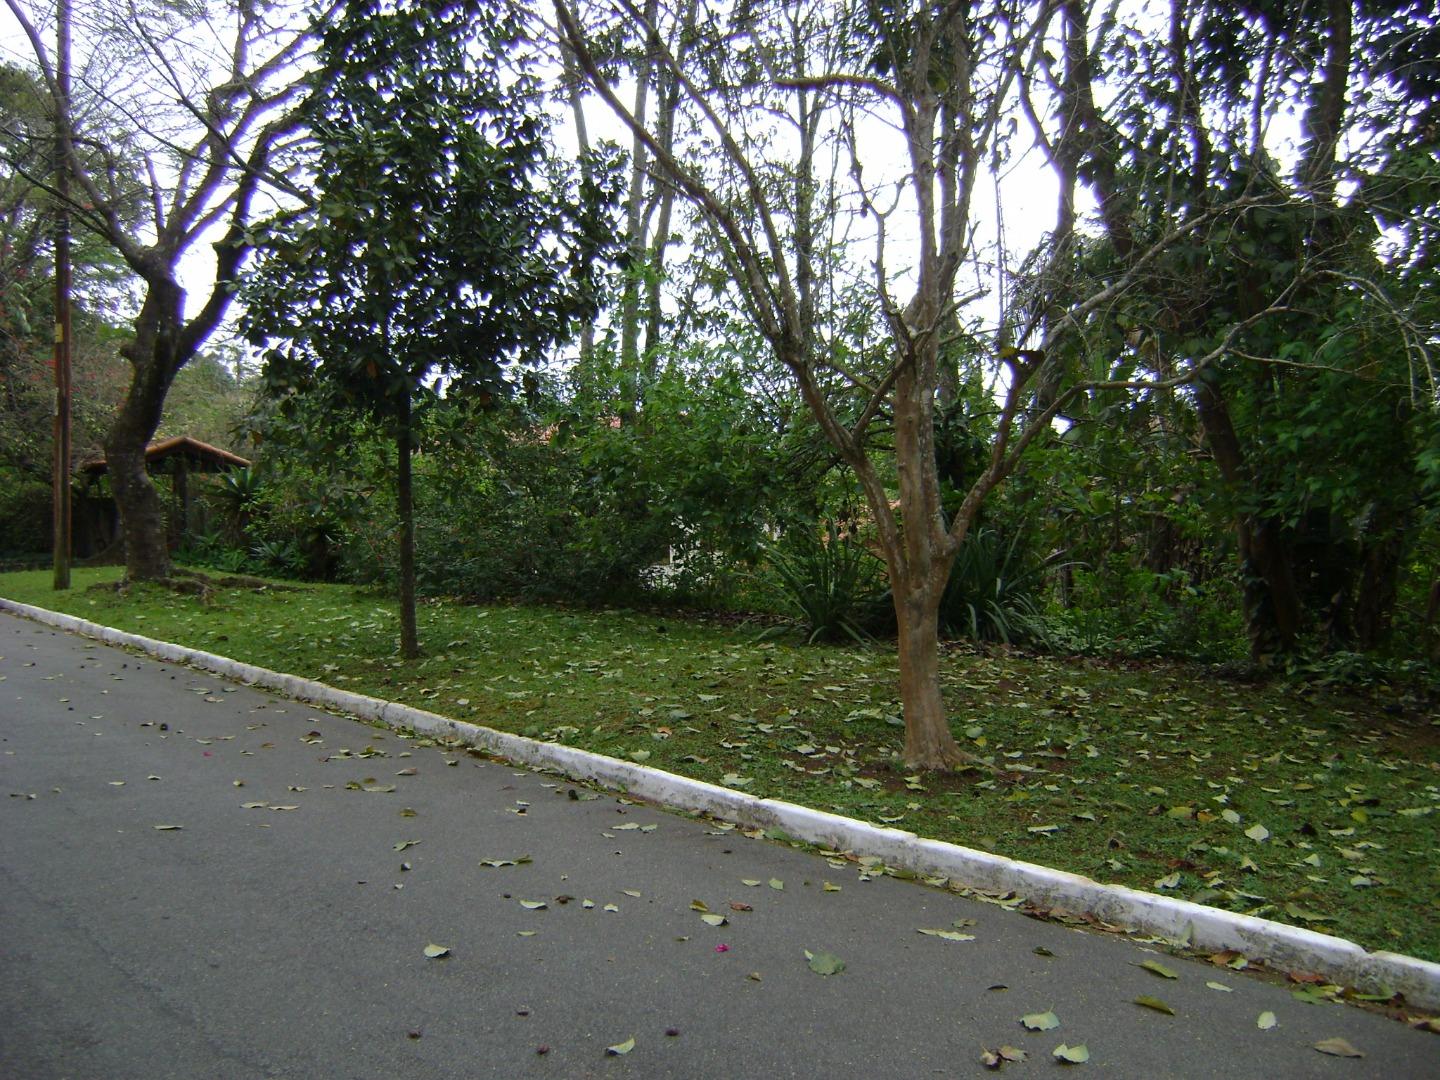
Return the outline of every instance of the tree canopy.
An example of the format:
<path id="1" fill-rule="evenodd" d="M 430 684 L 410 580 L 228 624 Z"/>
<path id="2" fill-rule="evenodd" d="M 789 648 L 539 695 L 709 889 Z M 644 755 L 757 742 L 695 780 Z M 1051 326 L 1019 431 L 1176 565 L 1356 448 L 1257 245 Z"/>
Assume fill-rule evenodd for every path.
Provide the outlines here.
<path id="1" fill-rule="evenodd" d="M 317 28 L 320 47 L 299 116 L 317 148 L 311 197 L 303 207 L 265 222 L 258 231 L 263 256 L 245 281 L 245 333 L 265 350 L 263 377 L 268 390 L 315 417 L 368 418 L 397 441 L 402 533 L 403 652 L 416 653 L 409 477 L 416 404 L 441 394 L 484 403 L 505 391 L 507 366 L 535 362 L 599 308 L 599 269 L 613 246 L 613 170 L 604 158 L 593 159 L 579 179 L 551 153 L 534 80 L 521 65 L 507 60 L 521 41 L 514 15 L 485 3 L 350 3 L 339 20 Z"/>

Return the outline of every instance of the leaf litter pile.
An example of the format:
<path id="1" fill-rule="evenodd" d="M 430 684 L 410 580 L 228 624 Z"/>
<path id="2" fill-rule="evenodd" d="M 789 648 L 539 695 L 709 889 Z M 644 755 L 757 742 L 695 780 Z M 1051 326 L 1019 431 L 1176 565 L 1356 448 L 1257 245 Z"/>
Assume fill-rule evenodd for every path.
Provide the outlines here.
<path id="1" fill-rule="evenodd" d="M 763 796 L 776 797 L 1082 874 L 1343 936 L 1365 945 L 1440 960 L 1440 720 L 1396 704 L 1285 684 L 1245 685 L 1175 665 L 1114 666 L 1088 661 L 949 650 L 942 664 L 944 687 L 956 738 L 993 768 L 938 776 L 912 773 L 895 757 L 902 739 L 894 650 L 758 643 L 752 630 L 643 613 L 429 603 L 421 613 L 423 659 L 406 664 L 394 656 L 397 622 L 391 603 L 372 592 L 344 586 L 310 586 L 286 591 L 217 590 L 206 599 L 159 589 L 87 590 L 82 586 L 116 578 L 118 568 L 78 570 L 76 590 L 55 594 L 45 572 L 0 575 L 0 594 L 510 732 L 604 753 Z M 369 792 L 390 787 L 369 776 L 355 784 Z"/>

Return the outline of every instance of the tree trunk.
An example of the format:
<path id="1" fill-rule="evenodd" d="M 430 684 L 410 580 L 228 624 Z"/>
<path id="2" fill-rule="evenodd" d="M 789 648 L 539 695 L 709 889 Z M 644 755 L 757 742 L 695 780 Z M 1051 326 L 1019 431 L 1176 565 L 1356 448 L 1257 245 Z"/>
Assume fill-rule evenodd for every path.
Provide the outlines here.
<path id="1" fill-rule="evenodd" d="M 1302 607 L 1293 572 L 1291 555 L 1276 521 L 1241 511 L 1236 520 L 1238 547 L 1242 566 L 1245 612 L 1252 662 L 1268 667 L 1278 653 L 1290 652 L 1300 631 Z M 1211 378 L 1196 383 L 1197 413 L 1213 457 L 1226 485 L 1236 491 L 1252 491 L 1242 450 L 1222 392 Z"/>
<path id="2" fill-rule="evenodd" d="M 904 590 L 897 582 L 893 590 L 898 629 L 899 657 L 899 686 L 905 723 L 904 762 L 913 768 L 931 770 L 953 768 L 973 761 L 972 757 L 961 750 L 950 731 L 940 686 L 938 636 L 938 606 L 943 587 L 928 586 L 914 591 Z"/>
<path id="3" fill-rule="evenodd" d="M 573 52 L 562 39 L 560 47 L 580 159 L 582 174 L 589 181 L 591 147 L 583 101 L 583 76 Z M 587 363 L 593 355 L 595 335 L 594 319 L 585 319 L 580 326 L 579 357 L 582 364 Z"/>
<path id="4" fill-rule="evenodd" d="M 397 454 L 397 511 L 400 529 L 400 651 L 404 659 L 414 659 L 420 655 L 416 612 L 415 550 L 414 514 L 413 510 L 411 404 L 408 391 L 398 407 Z"/>
<path id="5" fill-rule="evenodd" d="M 641 392 L 639 372 L 642 271 L 646 266 L 647 247 L 643 212 L 647 187 L 649 151 L 645 141 L 637 134 L 633 141 L 626 218 L 626 244 L 629 259 L 620 300 L 619 357 L 622 384 L 620 412 L 622 422 L 629 423 L 634 419 Z M 636 65 L 634 114 L 642 125 L 646 122 L 650 87 L 659 43 L 654 32 L 659 12 L 658 0 L 646 0 L 644 18 L 647 28 L 643 53 Z"/>
<path id="6" fill-rule="evenodd" d="M 1353 628 L 1356 648 L 1369 651 L 1378 648 L 1389 632 L 1406 545 L 1403 532 L 1397 528 L 1391 535 L 1370 541 L 1364 545 L 1363 567 L 1355 601 Z"/>
<path id="7" fill-rule="evenodd" d="M 148 283 L 145 301 L 135 323 L 136 337 L 122 349 L 133 370 L 127 395 L 104 441 L 108 470 L 119 517 L 124 550 L 127 582 L 165 580 L 171 572 L 163 504 L 147 470 L 145 449 L 159 426 L 167 391 L 183 361 L 180 355 L 179 339 L 185 292 L 171 279 L 160 276 Z"/>
<path id="8" fill-rule="evenodd" d="M 105 443 L 107 466 L 119 518 L 125 560 L 126 580 L 132 582 L 164 580 L 171 571 L 162 500 L 148 474 L 145 449 L 153 428 L 148 431 L 126 418 L 129 410 L 123 410 L 108 434 Z"/>
<path id="9" fill-rule="evenodd" d="M 1242 565 L 1243 600 L 1252 661 L 1262 667 L 1272 666 L 1276 657 L 1293 650 L 1301 625 L 1301 605 L 1292 570 L 1290 555 L 1276 524 L 1269 520 L 1241 514 L 1237 521 L 1238 546 Z"/>
<path id="10" fill-rule="evenodd" d="M 938 610 L 954 557 L 940 522 L 939 483 L 936 471 L 931 409 L 933 381 L 915 378 L 916 367 L 933 373 L 936 360 L 933 336 L 897 378 L 894 401 L 895 451 L 900 498 L 900 533 L 886 543 L 886 561 L 897 618 L 901 696 L 906 733 L 903 757 L 907 764 L 918 769 L 947 769 L 976 760 L 959 748 L 950 731 L 939 684 Z M 889 508 L 871 507 L 877 514 Z"/>

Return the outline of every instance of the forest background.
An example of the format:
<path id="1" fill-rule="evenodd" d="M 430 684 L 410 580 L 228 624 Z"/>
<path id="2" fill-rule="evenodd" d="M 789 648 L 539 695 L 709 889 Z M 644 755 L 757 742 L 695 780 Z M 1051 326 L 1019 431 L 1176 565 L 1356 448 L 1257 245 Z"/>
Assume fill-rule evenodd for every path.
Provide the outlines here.
<path id="1" fill-rule="evenodd" d="M 189 434 L 254 460 L 205 486 L 203 519 L 173 553 L 183 565 L 404 589 L 403 500 L 412 500 L 414 587 L 421 596 L 682 609 L 798 626 L 807 639 L 911 639 L 927 617 L 943 635 L 1046 652 L 1228 663 L 1351 683 L 1396 679 L 1432 689 L 1440 632 L 1440 422 L 1437 418 L 1435 250 L 1440 82 L 1435 22 L 1415 3 L 965 5 L 560 3 L 543 18 L 492 4 L 352 4 L 305 11 L 259 2 L 96 4 L 77 14 L 77 83 L 60 107 L 48 10 L 6 0 L 15 24 L 3 67 L 0 285 L 0 551 L 20 559 L 48 549 L 51 301 L 56 139 L 80 182 L 67 204 L 76 234 L 75 462 L 109 453 L 132 579 L 169 573 L 170 545 L 139 559 L 165 510 L 135 451 L 156 435 Z M 266 321 L 296 284 L 276 275 L 336 220 L 398 279 L 458 271 L 447 292 L 467 339 L 434 338 L 428 314 L 388 390 L 372 394 L 393 341 L 372 356 L 354 339 L 380 336 L 374 310 L 353 315 L 340 379 L 291 313 Z M 426 264 L 404 255 L 404 211 L 458 152 L 491 164 L 518 136 L 504 183 L 552 201 L 523 252 L 567 269 L 574 292 L 510 341 L 478 340 L 479 312 L 535 313 L 536 258 L 518 258 L 480 290 L 473 265 L 501 266 L 502 236 Z M 389 127 L 420 160 L 384 215 L 343 182 L 366 152 L 381 186 L 400 171 Z M 1038 165 L 1050 172 L 1054 206 L 1006 198 L 1011 178 Z M 382 74 L 393 81 L 361 124 L 333 123 Z M 482 133 L 469 150 L 417 137 L 453 123 Z M 414 486 L 397 488 L 395 396 Z M 309 262 L 312 315 L 340 296 Z M 621 115 L 618 147 L 592 137 L 606 108 Z M 217 262 L 196 285 L 193 253 L 215 245 Z M 440 119 L 398 109 L 414 86 Z M 925 711 L 901 664 L 906 715 Z M 910 756 L 949 764 L 949 750 L 931 745 Z M 224 337 L 232 314 L 257 348 Z M 467 44 L 446 58 L 433 51 L 446 36 Z"/>

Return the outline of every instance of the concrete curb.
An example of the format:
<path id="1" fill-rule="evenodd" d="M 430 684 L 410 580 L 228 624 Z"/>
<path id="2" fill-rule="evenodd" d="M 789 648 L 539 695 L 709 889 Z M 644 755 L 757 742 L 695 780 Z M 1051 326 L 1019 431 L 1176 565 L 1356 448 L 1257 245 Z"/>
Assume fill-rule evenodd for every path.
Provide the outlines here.
<path id="1" fill-rule="evenodd" d="M 1440 964 L 1386 951 L 1370 952 L 1347 939 L 1097 881 L 1082 876 L 873 825 L 779 800 L 766 799 L 611 757 L 502 732 L 404 705 L 342 690 L 315 681 L 246 664 L 222 656 L 148 638 L 0 597 L 0 609 L 109 644 L 134 648 L 171 663 L 188 665 L 286 696 L 386 724 L 461 742 L 517 763 L 552 770 L 579 781 L 597 783 L 675 809 L 708 814 L 753 828 L 776 828 L 797 839 L 882 860 L 886 865 L 982 891 L 1019 894 L 1034 904 L 1092 915 L 1109 924 L 1168 939 L 1187 938 L 1196 950 L 1233 950 L 1282 970 L 1308 971 L 1363 992 L 1399 991 L 1412 1006 L 1440 1010 Z"/>

